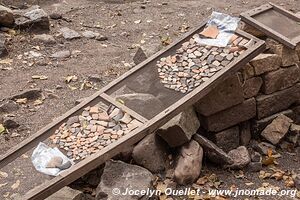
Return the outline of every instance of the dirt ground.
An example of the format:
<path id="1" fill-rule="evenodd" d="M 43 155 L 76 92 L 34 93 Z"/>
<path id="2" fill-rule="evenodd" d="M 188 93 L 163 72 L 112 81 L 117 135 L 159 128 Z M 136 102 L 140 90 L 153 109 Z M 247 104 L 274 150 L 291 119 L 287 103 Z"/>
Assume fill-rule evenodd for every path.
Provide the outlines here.
<path id="1" fill-rule="evenodd" d="M 32 88 L 41 88 L 46 98 L 42 104 L 37 106 L 30 102 L 14 113 L 14 119 L 22 126 L 17 130 L 18 136 L 0 135 L 0 154 L 2 154 L 64 113 L 74 106 L 76 100 L 89 96 L 112 80 L 127 71 L 138 46 L 158 47 L 161 43 L 161 37 L 170 37 L 173 41 L 185 32 L 194 27 L 210 15 L 213 10 L 227 13 L 237 16 L 244 11 L 261 5 L 270 1 L 264 0 L 242 1 L 220 0 L 168 0 L 164 1 L 152 0 L 145 3 L 138 1 L 131 1 L 109 0 L 104 1 L 92 0 L 57 0 L 53 1 L 47 0 L 36 1 L 32 0 L 30 3 L 39 5 L 49 14 L 54 12 L 62 14 L 65 20 L 51 20 L 51 27 L 50 34 L 56 36 L 60 27 L 68 27 L 77 31 L 92 30 L 108 37 L 108 41 L 99 41 L 83 38 L 72 41 L 67 41 L 57 38 L 58 43 L 50 46 L 33 42 L 33 33 L 18 33 L 10 39 L 8 48 L 9 54 L 7 59 L 12 59 L 10 70 L 0 70 L 0 104 L 2 99 L 8 98 L 24 90 Z M 258 187 L 263 183 L 255 176 L 249 175 L 237 182 L 233 173 L 213 167 L 209 170 L 219 175 L 226 187 L 236 183 L 241 188 L 245 188 L 244 181 L 254 181 L 254 187 Z M 279 166 L 286 171 L 289 167 L 298 171 L 300 167 L 299 159 L 300 155 L 289 155 L 283 154 Z M 7 185 L 0 189 L 2 196 L 10 192 L 7 198 L 14 193 L 24 194 L 29 189 L 28 185 L 22 183 L 18 191 L 12 191 L 11 186 L 16 179 L 10 179 Z M 273 3 L 279 4 L 294 12 L 300 11 L 300 0 L 274 0 Z M 48 58 L 51 54 L 61 50 L 69 50 L 73 53 L 71 57 L 63 60 L 55 60 Z M 101 81 L 93 84 L 93 88 L 80 90 L 80 85 L 92 75 L 100 76 Z M 21 170 L 28 182 L 37 180 L 36 177 L 31 177 L 26 170 L 30 168 L 22 159 L 12 166 L 18 167 L 20 163 L 24 163 Z M 26 58 L 27 53 L 31 51 L 36 51 L 43 54 L 44 59 L 38 62 L 32 58 Z M 7 5 L 24 6 L 24 1 L 14 1 L 5 0 L 1 2 Z M 72 75 L 78 76 L 78 81 L 66 84 L 65 78 Z M 48 80 L 33 80 L 32 75 L 46 76 Z M 285 183 L 276 183 L 283 187 Z M 25 160 L 31 160 L 25 156 Z M 282 197 L 274 199 L 286 199 Z M 55 95 L 46 95 L 50 93 Z"/>

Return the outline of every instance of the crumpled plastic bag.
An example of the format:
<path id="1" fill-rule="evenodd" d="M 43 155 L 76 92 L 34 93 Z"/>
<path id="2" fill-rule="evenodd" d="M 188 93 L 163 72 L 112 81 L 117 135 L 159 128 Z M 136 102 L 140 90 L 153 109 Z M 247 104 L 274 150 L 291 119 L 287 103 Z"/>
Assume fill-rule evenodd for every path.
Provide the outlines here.
<path id="1" fill-rule="evenodd" d="M 57 148 L 52 148 L 41 142 L 34 150 L 31 157 L 32 162 L 36 170 L 40 172 L 48 175 L 55 176 L 59 175 L 63 170 L 56 168 L 48 168 L 46 167 L 49 161 L 54 157 L 58 156 L 62 158 L 63 160 L 63 164 L 69 161 L 73 164 L 72 165 L 75 163 L 66 156 Z"/>
<path id="2" fill-rule="evenodd" d="M 240 18 L 234 17 L 231 16 L 223 13 L 217 12 L 213 12 L 208 22 L 207 23 L 208 27 L 210 25 L 214 25 L 218 27 L 219 33 L 216 39 L 202 38 L 195 38 L 196 43 L 212 46 L 225 47 L 229 44 L 230 39 L 235 32 L 236 28 L 237 29 Z"/>

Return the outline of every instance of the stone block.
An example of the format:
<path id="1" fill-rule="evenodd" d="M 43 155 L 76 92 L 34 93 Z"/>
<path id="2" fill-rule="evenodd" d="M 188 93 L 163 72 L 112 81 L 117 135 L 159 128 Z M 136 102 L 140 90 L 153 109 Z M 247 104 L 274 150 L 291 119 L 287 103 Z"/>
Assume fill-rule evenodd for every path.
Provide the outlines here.
<path id="1" fill-rule="evenodd" d="M 260 77 L 255 77 L 251 78 L 247 80 L 246 79 L 243 85 L 243 90 L 244 98 L 250 98 L 256 96 L 258 94 L 263 83 L 262 78 Z"/>
<path id="2" fill-rule="evenodd" d="M 211 162 L 218 164 L 224 165 L 224 164 L 228 165 L 233 164 L 233 160 L 220 148 L 214 144 L 214 143 L 203 136 L 199 134 L 195 134 L 193 137 L 193 139 L 199 143 L 204 149 L 206 155 Z"/>
<path id="3" fill-rule="evenodd" d="M 196 141 L 192 140 L 190 142 L 181 147 L 178 159 L 176 165 L 174 173 L 174 177 L 177 183 L 181 184 L 179 185 L 184 185 L 191 184 L 197 180 L 200 174 L 202 167 L 203 153 L 203 149 Z"/>
<path id="4" fill-rule="evenodd" d="M 154 173 L 158 173 L 164 171 L 167 167 L 167 161 L 168 155 L 167 146 L 163 140 L 158 136 L 156 134 L 152 134 L 147 136 L 134 147 L 132 154 L 132 156 L 134 160 L 137 164 L 142 166 Z"/>
<path id="5" fill-rule="evenodd" d="M 243 92 L 241 84 L 237 75 L 234 75 L 222 83 L 220 84 L 203 98 L 197 102 L 194 106 L 197 112 L 202 115 L 205 116 L 209 116 L 216 113 L 231 107 L 235 105 L 240 104 L 244 100 L 243 96 Z"/>
<path id="6" fill-rule="evenodd" d="M 247 63 L 240 71 L 240 72 L 242 75 L 244 80 L 246 80 L 255 76 L 254 68 L 251 64 Z"/>
<path id="7" fill-rule="evenodd" d="M 246 121 L 256 116 L 256 103 L 255 98 L 251 98 L 246 100 L 242 103 L 225 110 L 217 113 L 208 117 L 200 116 L 200 121 L 204 128 L 208 130 L 208 131 L 217 132 L 225 129 L 240 123 L 241 122 Z"/>
<path id="8" fill-rule="evenodd" d="M 192 107 L 190 107 L 173 118 L 159 129 L 157 130 L 157 134 L 161 137 L 167 142 L 170 147 L 175 147 L 180 146 L 189 141 L 192 137 L 196 133 L 200 126 L 200 123 L 194 110 Z"/>
<path id="9" fill-rule="evenodd" d="M 260 119 L 264 118 L 287 109 L 298 101 L 299 101 L 300 95 L 300 85 L 298 82 L 297 84 L 291 87 L 284 90 L 280 91 L 267 95 L 263 95 L 259 96 L 256 98 L 257 102 L 257 118 Z"/>
<path id="10" fill-rule="evenodd" d="M 253 120 L 252 123 L 252 131 L 253 135 L 260 135 L 260 134 L 264 128 L 265 129 L 277 116 L 281 115 L 284 115 L 294 120 L 295 119 L 295 115 L 293 111 L 294 110 L 289 109 L 272 115 L 268 117 L 258 120 Z"/>
<path id="11" fill-rule="evenodd" d="M 214 136 L 212 136 L 212 141 L 215 142 L 216 145 L 226 152 L 228 152 L 233 149 L 237 148 L 239 145 L 239 141 L 240 135 L 239 130 L 239 126 L 235 126 L 233 127 L 217 133 L 213 133 L 209 134 Z"/>
<path id="12" fill-rule="evenodd" d="M 276 71 L 270 72 L 262 76 L 264 81 L 263 88 L 262 86 L 262 91 L 266 94 L 270 94 L 276 91 L 282 90 L 292 86 L 298 82 L 300 81 L 300 69 L 298 65 L 296 65 L 289 67 L 285 68 L 281 68 Z"/>
<path id="13" fill-rule="evenodd" d="M 101 180 L 96 190 L 96 195 L 95 200 L 105 200 L 103 199 L 112 200 L 125 200 L 138 199 L 142 199 L 146 195 L 140 194 L 129 194 L 124 196 L 120 195 L 114 195 L 112 188 L 118 188 L 122 194 L 125 190 L 129 188 L 136 191 L 140 191 L 150 189 L 152 189 L 152 182 L 154 177 L 148 170 L 143 168 L 139 166 L 128 164 L 121 161 L 114 161 L 110 160 L 105 163 L 105 166 Z"/>
<path id="14" fill-rule="evenodd" d="M 283 137 L 288 133 L 290 126 L 293 121 L 294 120 L 292 120 L 284 115 L 280 115 L 274 119 L 271 124 L 270 124 L 265 128 L 261 134 L 261 136 L 265 138 L 266 140 L 270 142 L 274 145 L 278 144 Z"/>
<path id="15" fill-rule="evenodd" d="M 239 140 L 240 138 L 240 144 L 244 146 L 247 146 L 249 143 L 251 139 L 251 129 L 250 122 L 248 121 L 244 121 L 246 122 L 242 122 L 239 126 L 240 135 Z"/>
<path id="16" fill-rule="evenodd" d="M 273 71 L 279 68 L 281 64 L 281 57 L 276 54 L 260 54 L 250 61 L 250 63 L 253 67 L 254 69 L 255 75 L 260 75 L 267 72 Z"/>
<path id="17" fill-rule="evenodd" d="M 297 64 L 299 62 L 299 58 L 296 50 L 294 49 L 289 48 L 283 45 L 272 39 L 267 39 L 266 42 L 267 47 L 271 52 L 276 54 L 279 55 L 282 61 L 282 62 L 281 66 L 285 67 Z"/>

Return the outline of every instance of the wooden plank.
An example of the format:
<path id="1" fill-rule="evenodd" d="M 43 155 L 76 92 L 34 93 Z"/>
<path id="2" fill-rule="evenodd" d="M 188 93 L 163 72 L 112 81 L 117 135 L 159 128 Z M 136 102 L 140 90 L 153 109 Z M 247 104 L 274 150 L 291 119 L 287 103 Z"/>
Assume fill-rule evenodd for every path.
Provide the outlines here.
<path id="1" fill-rule="evenodd" d="M 270 2 L 269 4 L 273 7 L 273 9 L 282 14 L 298 22 L 300 22 L 300 18 L 297 16 L 296 15 L 296 14 L 288 10 L 287 10 L 280 6 L 274 4 Z"/>
<path id="2" fill-rule="evenodd" d="M 148 121 L 148 120 L 139 114 L 122 104 L 116 101 L 115 100 L 115 99 L 108 95 L 104 93 L 103 93 L 99 95 L 101 96 L 100 97 L 104 99 L 114 105 L 119 108 L 125 112 L 129 114 L 134 118 L 144 123 Z"/>
<path id="3" fill-rule="evenodd" d="M 270 4 L 265 4 L 263 5 L 262 5 L 258 7 L 251 10 L 247 11 L 242 14 L 245 14 L 250 16 L 254 16 L 256 15 L 267 11 L 273 8 L 272 7 Z"/>
<path id="4" fill-rule="evenodd" d="M 293 38 L 295 39 L 290 39 L 267 26 L 252 17 L 256 15 L 266 12 L 271 9 L 273 9 L 290 18 L 296 21 L 299 21 L 299 18 L 294 14 L 280 7 L 275 5 L 275 4 L 270 3 L 261 6 L 252 10 L 242 13 L 240 15 L 243 21 L 247 24 L 247 23 L 257 29 L 273 38 L 283 44 L 289 47 L 290 48 L 295 49 L 297 45 L 297 44 L 300 40 Z"/>
<path id="5" fill-rule="evenodd" d="M 64 173 L 57 177 L 37 187 L 25 195 L 23 199 L 37 200 L 42 199 L 54 193 L 64 186 L 70 183 L 106 161 L 118 153 L 124 148 L 139 141 L 141 139 L 146 135 L 154 132 L 158 128 L 186 108 L 192 105 L 223 81 L 230 75 L 236 72 L 247 63 L 261 52 L 265 50 L 265 43 L 262 41 L 255 40 L 257 43 L 253 47 L 249 49 L 242 55 L 228 66 L 216 74 L 209 80 L 188 94 L 171 106 L 146 123 L 141 127 L 112 144 L 106 147 L 102 150 L 80 162 Z"/>

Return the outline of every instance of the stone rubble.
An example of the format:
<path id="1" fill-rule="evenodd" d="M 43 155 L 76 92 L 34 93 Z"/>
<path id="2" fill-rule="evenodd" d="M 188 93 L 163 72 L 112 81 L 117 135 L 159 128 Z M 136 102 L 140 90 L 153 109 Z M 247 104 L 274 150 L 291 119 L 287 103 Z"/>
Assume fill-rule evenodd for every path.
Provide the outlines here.
<path id="1" fill-rule="evenodd" d="M 54 135 L 50 138 L 54 144 L 58 145 L 60 148 L 65 150 L 68 157 L 74 160 L 80 160 L 85 158 L 90 155 L 95 153 L 110 144 L 116 141 L 123 136 L 127 134 L 131 131 L 142 125 L 142 123 L 137 120 L 132 118 L 129 114 L 125 113 L 120 109 L 112 105 L 107 107 L 105 104 L 99 103 L 98 105 L 91 107 L 86 107 L 81 114 L 82 115 L 70 117 L 68 121 L 64 123 L 56 130 Z"/>
<path id="2" fill-rule="evenodd" d="M 287 134 L 291 124 L 293 121 L 289 118 L 284 115 L 279 115 L 278 117 L 274 119 L 272 123 L 270 124 L 262 131 L 261 136 L 265 138 L 266 140 L 270 142 L 274 145 L 278 144 L 283 137 Z"/>
<path id="3" fill-rule="evenodd" d="M 192 140 L 190 142 L 181 147 L 179 157 L 175 168 L 174 177 L 177 183 L 181 185 L 185 185 L 193 183 L 199 177 L 201 170 L 202 166 L 203 154 L 203 149 L 196 141 Z"/>
<path id="4" fill-rule="evenodd" d="M 111 160 L 106 162 L 103 174 L 101 178 L 100 184 L 98 186 L 96 190 L 96 195 L 95 200 L 136 200 L 141 199 L 146 200 L 150 198 L 149 196 L 143 194 L 139 194 L 135 195 L 134 194 L 124 195 L 114 195 L 112 188 L 118 188 L 122 194 L 125 190 L 129 188 L 136 191 L 140 191 L 150 189 L 152 188 L 152 182 L 154 177 L 148 170 L 143 168 L 139 166 L 128 164 L 121 161 L 115 161 Z"/>
<path id="5" fill-rule="evenodd" d="M 9 26 L 7 27 L 13 26 L 15 20 L 13 14 L 12 10 L 8 8 L 1 5 L 0 6 L 0 25 L 5 26 Z"/>
<path id="6" fill-rule="evenodd" d="M 216 73 L 225 67 L 236 58 L 243 53 L 245 48 L 240 48 L 239 45 L 248 43 L 249 41 L 240 37 L 233 41 L 231 47 L 229 46 L 225 48 L 208 46 L 199 45 L 194 39 L 200 36 L 196 33 L 190 40 L 182 44 L 182 47 L 177 50 L 175 55 L 161 58 L 157 63 L 159 77 L 161 82 L 165 87 L 179 92 L 186 93 L 191 91 L 198 86 L 208 80 Z M 239 43 L 235 43 L 235 41 L 239 41 Z M 242 47 L 247 46 L 245 45 L 241 45 Z"/>

